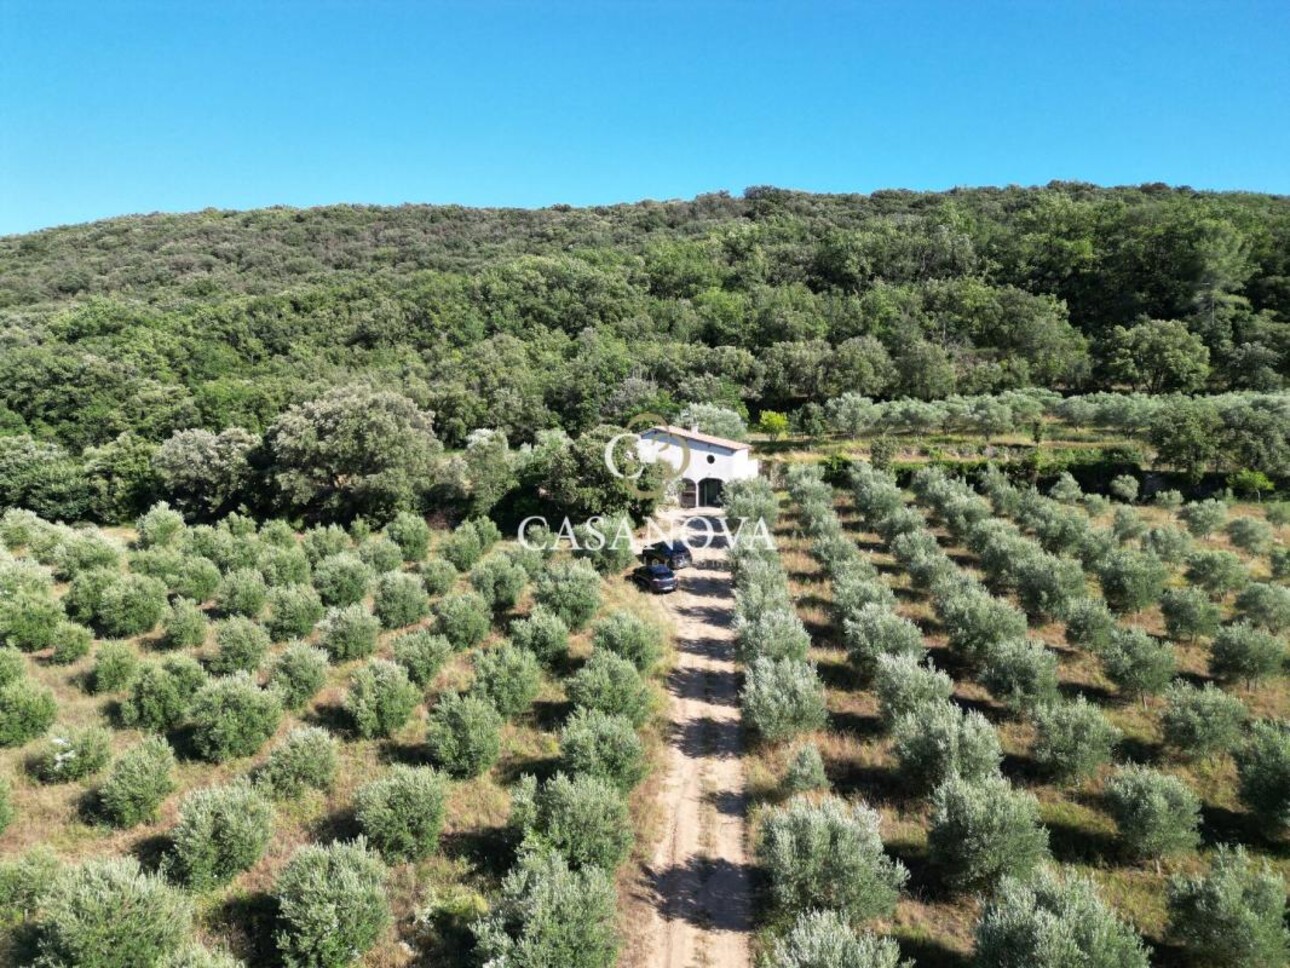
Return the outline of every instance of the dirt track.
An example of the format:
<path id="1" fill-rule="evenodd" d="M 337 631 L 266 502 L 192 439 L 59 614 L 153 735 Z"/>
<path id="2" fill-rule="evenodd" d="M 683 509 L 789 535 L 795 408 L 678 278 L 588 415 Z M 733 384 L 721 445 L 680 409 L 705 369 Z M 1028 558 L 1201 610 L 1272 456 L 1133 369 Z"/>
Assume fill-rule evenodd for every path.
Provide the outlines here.
<path id="1" fill-rule="evenodd" d="M 664 831 L 649 871 L 654 901 L 645 964 L 653 968 L 744 968 L 749 962 L 749 934 L 751 930 L 750 874 L 746 853 L 746 801 L 742 758 L 743 736 L 738 707 L 738 684 L 733 652 L 733 586 L 725 564 L 725 549 L 694 549 L 695 567 L 681 572 L 681 588 L 664 600 L 676 627 L 678 658 L 669 680 L 671 730 L 666 781 L 662 795 Z"/>

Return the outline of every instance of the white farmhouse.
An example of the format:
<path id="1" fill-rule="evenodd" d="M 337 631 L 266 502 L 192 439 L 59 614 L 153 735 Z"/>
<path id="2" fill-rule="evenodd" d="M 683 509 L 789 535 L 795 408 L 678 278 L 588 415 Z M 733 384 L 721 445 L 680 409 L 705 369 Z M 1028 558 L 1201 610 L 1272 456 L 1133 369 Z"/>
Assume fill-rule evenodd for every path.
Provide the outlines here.
<path id="1" fill-rule="evenodd" d="M 758 461 L 751 459 L 749 444 L 674 426 L 656 426 L 639 433 L 637 453 L 644 462 L 665 461 L 680 473 L 679 502 L 682 508 L 717 507 L 722 504 L 722 486 L 728 481 L 757 477 Z"/>

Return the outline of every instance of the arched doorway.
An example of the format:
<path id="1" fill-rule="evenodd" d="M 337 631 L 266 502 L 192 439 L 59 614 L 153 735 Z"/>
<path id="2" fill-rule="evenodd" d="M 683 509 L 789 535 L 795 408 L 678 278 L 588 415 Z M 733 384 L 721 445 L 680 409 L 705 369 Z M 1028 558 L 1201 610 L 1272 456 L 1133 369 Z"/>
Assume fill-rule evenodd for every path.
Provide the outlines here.
<path id="1" fill-rule="evenodd" d="M 722 507 L 722 500 L 723 482 L 717 478 L 705 478 L 698 483 L 698 498 L 699 506 L 706 507 Z"/>

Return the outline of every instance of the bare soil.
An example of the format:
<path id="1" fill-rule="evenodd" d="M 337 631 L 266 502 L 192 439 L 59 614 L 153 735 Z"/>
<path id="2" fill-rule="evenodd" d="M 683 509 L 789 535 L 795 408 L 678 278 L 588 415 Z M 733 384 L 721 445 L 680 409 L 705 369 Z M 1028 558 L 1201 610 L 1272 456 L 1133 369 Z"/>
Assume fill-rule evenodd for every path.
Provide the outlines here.
<path id="1" fill-rule="evenodd" d="M 680 588 L 664 600 L 676 628 L 677 662 L 668 680 L 670 731 L 666 776 L 661 795 L 664 829 L 646 873 L 651 897 L 652 922 L 642 954 L 642 963 L 649 968 L 742 968 L 749 964 L 749 942 L 752 929 L 751 877 L 746 844 L 747 799 L 743 762 L 744 736 L 740 718 L 732 626 L 734 595 L 724 547 L 695 548 L 693 568 L 680 572 Z"/>

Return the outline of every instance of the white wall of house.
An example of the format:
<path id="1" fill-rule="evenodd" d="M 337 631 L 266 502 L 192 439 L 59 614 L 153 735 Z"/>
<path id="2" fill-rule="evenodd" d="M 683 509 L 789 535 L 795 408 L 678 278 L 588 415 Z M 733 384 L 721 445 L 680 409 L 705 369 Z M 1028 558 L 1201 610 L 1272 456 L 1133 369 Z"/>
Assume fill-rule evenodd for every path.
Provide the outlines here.
<path id="1" fill-rule="evenodd" d="M 652 428 L 639 434 L 637 453 L 646 462 L 665 461 L 678 470 L 684 461 L 686 451 L 681 442 L 688 446 L 689 460 L 681 475 L 683 481 L 688 481 L 697 488 L 703 481 L 714 479 L 723 483 L 757 476 L 760 464 L 752 458 L 748 446 L 726 446 L 708 441 L 696 439 L 662 428 Z M 682 498 L 682 505 L 689 503 Z"/>

